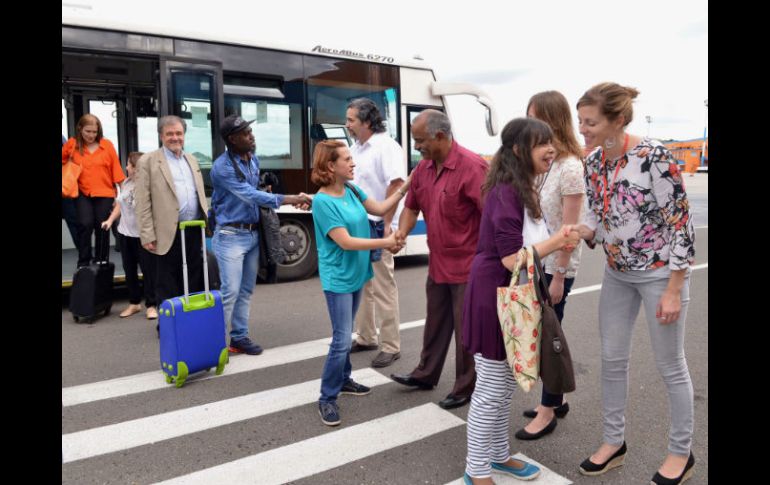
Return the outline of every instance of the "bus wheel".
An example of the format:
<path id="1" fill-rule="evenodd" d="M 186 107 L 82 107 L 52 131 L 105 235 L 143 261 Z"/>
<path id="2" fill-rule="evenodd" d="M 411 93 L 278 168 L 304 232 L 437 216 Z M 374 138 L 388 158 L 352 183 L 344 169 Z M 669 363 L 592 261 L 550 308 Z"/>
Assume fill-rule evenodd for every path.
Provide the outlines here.
<path id="1" fill-rule="evenodd" d="M 310 277 L 317 271 L 317 251 L 314 236 L 314 228 L 311 218 L 298 218 L 289 217 L 281 219 L 281 225 L 280 230 L 283 247 L 287 254 L 286 260 L 277 266 L 277 276 L 279 281 L 289 281 L 303 279 Z"/>

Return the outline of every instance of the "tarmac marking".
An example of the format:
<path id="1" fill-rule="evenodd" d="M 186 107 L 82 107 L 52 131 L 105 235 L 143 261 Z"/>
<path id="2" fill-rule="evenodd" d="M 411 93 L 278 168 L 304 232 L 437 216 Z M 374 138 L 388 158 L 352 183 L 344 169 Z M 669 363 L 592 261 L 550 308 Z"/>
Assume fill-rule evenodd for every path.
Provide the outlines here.
<path id="1" fill-rule="evenodd" d="M 535 464 L 541 468 L 541 474 L 537 477 L 533 483 L 540 485 L 568 485 L 573 483 L 573 482 L 544 466 L 540 463 L 532 459 L 521 453 L 518 453 L 512 456 L 516 459 L 523 460 Z M 492 477 L 495 483 L 499 485 L 521 485 L 523 482 L 509 475 L 492 469 Z M 449 482 L 445 485 L 465 485 L 462 476 L 460 479 Z"/>
<path id="2" fill-rule="evenodd" d="M 255 484 L 266 485 L 287 483 L 317 474 L 390 449 L 398 447 L 465 424 L 463 420 L 431 403 L 412 408 L 285 446 L 161 482 L 162 485 L 182 484 L 187 485 L 203 484 L 207 485 L 226 484 Z"/>
<path id="3" fill-rule="evenodd" d="M 63 463 L 66 463 L 162 441 L 197 432 L 282 411 L 317 401 L 319 394 L 321 379 L 310 381 L 229 399 L 100 427 L 62 435 L 62 445 Z M 352 373 L 352 377 L 359 383 L 372 387 L 392 382 L 390 379 L 370 368 L 363 368 Z"/>
<path id="4" fill-rule="evenodd" d="M 173 389 L 174 387 L 166 383 L 163 373 L 159 370 L 155 371 L 86 384 L 62 388 L 62 405 L 65 407 L 161 389 Z M 302 361 L 327 355 L 331 337 L 268 349 L 264 350 L 263 354 L 257 357 L 245 356 L 232 356 L 222 376 L 217 376 L 212 372 L 191 377 L 185 385 L 193 385 L 197 382 L 217 377 L 227 376 L 250 371 Z M 424 325 L 424 319 L 401 323 L 401 329 L 413 328 Z"/>
<path id="5" fill-rule="evenodd" d="M 62 405 L 65 407 L 161 389 L 173 389 L 172 385 L 166 384 L 162 372 L 160 370 L 92 383 L 62 388 Z M 232 356 L 222 376 L 217 376 L 213 373 L 191 377 L 186 385 L 194 385 L 194 383 L 216 377 L 220 377 L 302 361 L 327 355 L 330 339 L 329 337 L 265 350 L 259 357 Z M 574 289 L 570 292 L 570 296 L 601 290 L 601 284 Z M 400 327 L 403 330 L 424 326 L 425 320 L 421 319 L 402 323 Z M 708 263 L 692 266 L 693 271 L 709 268 Z"/>

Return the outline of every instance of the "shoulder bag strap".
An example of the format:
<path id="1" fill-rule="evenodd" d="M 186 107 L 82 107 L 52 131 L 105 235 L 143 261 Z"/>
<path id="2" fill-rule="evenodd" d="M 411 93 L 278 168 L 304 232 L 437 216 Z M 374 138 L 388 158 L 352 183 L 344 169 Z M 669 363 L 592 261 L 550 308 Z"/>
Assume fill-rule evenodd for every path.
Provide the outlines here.
<path id="1" fill-rule="evenodd" d="M 543 271 L 543 267 L 539 255 L 533 245 L 532 248 L 531 246 L 534 262 L 534 284 L 538 299 L 540 300 L 541 304 L 547 304 L 552 307 L 553 305 L 548 287 L 546 285 L 546 279 Z"/>

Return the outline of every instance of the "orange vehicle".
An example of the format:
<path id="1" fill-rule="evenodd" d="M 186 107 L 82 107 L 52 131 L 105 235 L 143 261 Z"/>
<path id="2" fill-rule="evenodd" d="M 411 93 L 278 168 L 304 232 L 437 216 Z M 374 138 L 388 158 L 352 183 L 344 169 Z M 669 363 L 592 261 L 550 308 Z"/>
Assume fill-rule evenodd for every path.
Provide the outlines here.
<path id="1" fill-rule="evenodd" d="M 705 153 L 703 153 L 704 141 L 703 137 L 695 139 L 682 141 L 672 141 L 664 144 L 672 153 L 674 157 L 678 160 L 680 164 L 684 164 L 684 171 L 693 174 L 698 171 L 701 164 L 707 171 L 708 163 L 708 138 L 705 139 Z"/>

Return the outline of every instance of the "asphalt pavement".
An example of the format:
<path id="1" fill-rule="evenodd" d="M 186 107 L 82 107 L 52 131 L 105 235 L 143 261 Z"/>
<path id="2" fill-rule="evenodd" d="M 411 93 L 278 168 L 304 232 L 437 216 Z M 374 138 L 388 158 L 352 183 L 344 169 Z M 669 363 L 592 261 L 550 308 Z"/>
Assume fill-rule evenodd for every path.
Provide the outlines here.
<path id="1" fill-rule="evenodd" d="M 62 306 L 62 484 L 216 483 L 388 484 L 443 484 L 456 482 L 465 470 L 467 406 L 446 412 L 436 405 L 451 389 L 454 376 L 454 356 L 450 350 L 439 385 L 431 391 L 410 390 L 389 380 L 390 372 L 409 372 L 418 362 L 422 340 L 428 256 L 398 258 L 396 271 L 402 322 L 402 358 L 386 369 L 371 369 L 368 364 L 377 352 L 364 352 L 351 355 L 355 378 L 374 387 L 370 396 L 341 396 L 342 424 L 334 429 L 322 424 L 317 413 L 318 384 L 331 331 L 323 294 L 317 277 L 298 282 L 257 286 L 251 301 L 250 335 L 267 350 L 260 356 L 233 355 L 222 377 L 210 373 L 192 377 L 181 390 L 166 384 L 160 371 L 155 323 L 138 314 L 122 320 L 117 315 L 128 301 L 119 293 L 111 314 L 91 325 L 75 324 L 66 308 Z M 634 328 L 626 433 L 629 452 L 624 466 L 596 478 L 579 475 L 578 465 L 601 443 L 600 355 L 597 310 L 604 259 L 602 251 L 584 248 L 579 273 L 566 307 L 564 327 L 575 363 L 577 390 L 567 396 L 571 409 L 552 434 L 538 441 L 524 442 L 513 439 L 513 433 L 528 422 L 520 413 L 539 403 L 540 385 L 527 393 L 516 390 L 511 412 L 511 450 L 542 463 L 548 473 L 532 483 L 628 484 L 647 483 L 666 455 L 669 417 L 665 388 L 654 363 L 646 321 L 641 312 Z M 691 277 L 685 348 L 695 393 L 695 432 L 693 446 L 696 462 L 692 485 L 708 483 L 708 174 L 685 179 L 697 232 L 695 268 Z M 496 483 L 513 483 L 495 474 Z"/>

